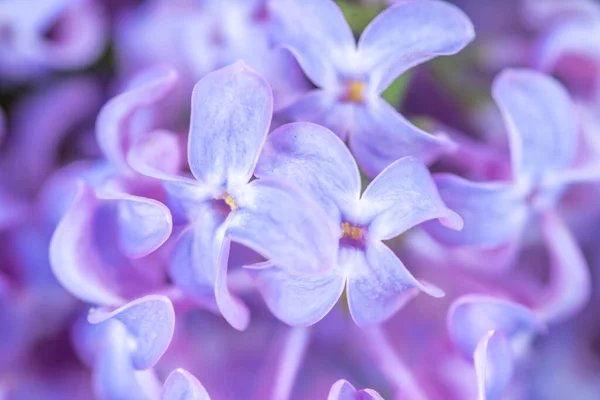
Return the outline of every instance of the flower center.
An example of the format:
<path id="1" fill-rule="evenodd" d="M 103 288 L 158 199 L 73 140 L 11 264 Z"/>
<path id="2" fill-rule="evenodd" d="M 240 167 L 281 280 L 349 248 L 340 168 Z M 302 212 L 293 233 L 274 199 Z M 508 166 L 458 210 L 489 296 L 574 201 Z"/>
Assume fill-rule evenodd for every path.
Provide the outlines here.
<path id="1" fill-rule="evenodd" d="M 363 238 L 363 230 L 362 228 L 350 225 L 350 223 L 346 222 L 345 222 L 341 224 L 343 230 L 342 239 L 347 238 L 353 239 L 355 240 L 359 240 Z"/>
<path id="2" fill-rule="evenodd" d="M 223 196 L 223 201 L 230 207 L 232 211 L 237 209 L 238 207 L 237 203 L 233 200 L 229 194 L 225 194 L 224 198 Z"/>
<path id="3" fill-rule="evenodd" d="M 363 103 L 364 101 L 363 92 L 366 86 L 366 82 L 352 80 L 347 82 L 346 91 L 344 99 L 345 101 L 357 103 Z"/>

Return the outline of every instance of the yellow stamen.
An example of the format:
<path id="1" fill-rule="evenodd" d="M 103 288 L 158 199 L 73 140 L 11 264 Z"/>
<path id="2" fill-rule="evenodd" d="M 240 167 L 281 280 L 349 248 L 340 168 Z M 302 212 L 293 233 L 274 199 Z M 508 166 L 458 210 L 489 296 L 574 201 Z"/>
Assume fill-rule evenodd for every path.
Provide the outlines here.
<path id="1" fill-rule="evenodd" d="M 347 84 L 347 88 L 345 100 L 349 102 L 362 103 L 364 102 L 363 91 L 366 85 L 366 82 L 356 81 L 349 81 Z"/>
<path id="2" fill-rule="evenodd" d="M 229 194 L 226 194 L 223 199 L 228 206 L 230 207 L 232 211 L 237 209 L 238 207 L 237 203 L 233 200 Z"/>
<path id="3" fill-rule="evenodd" d="M 343 229 L 342 239 L 348 237 L 355 240 L 359 240 L 362 239 L 363 235 L 363 231 L 360 227 L 352 226 L 349 223 L 345 222 L 341 224 Z"/>

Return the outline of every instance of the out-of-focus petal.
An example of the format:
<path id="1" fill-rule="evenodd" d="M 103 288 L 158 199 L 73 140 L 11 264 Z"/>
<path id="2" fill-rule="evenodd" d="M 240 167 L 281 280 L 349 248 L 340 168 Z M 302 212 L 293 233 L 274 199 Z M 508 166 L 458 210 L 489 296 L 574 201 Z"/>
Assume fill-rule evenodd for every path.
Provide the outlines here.
<path id="1" fill-rule="evenodd" d="M 81 182 L 75 197 L 72 202 L 71 206 L 58 225 L 52 237 L 50 245 L 50 265 L 55 276 L 64 288 L 78 298 L 91 304 L 108 305 L 118 305 L 125 302 L 111 287 L 101 274 L 102 265 L 91 242 L 91 228 L 97 201 L 91 189 Z"/>
<path id="2" fill-rule="evenodd" d="M 227 220 L 227 237 L 254 250 L 281 267 L 299 274 L 308 274 L 329 269 L 335 265 L 337 258 L 338 236 L 329 218 L 321 208 L 304 193 L 279 181 L 265 178 L 253 181 L 238 192 L 230 194 L 239 208 L 232 211 Z"/>
<path id="3" fill-rule="evenodd" d="M 321 126 L 310 123 L 294 123 L 282 126 L 269 135 L 255 172 L 258 177 L 271 177 L 280 179 L 302 189 L 313 199 L 318 202 L 332 219 L 339 223 L 340 217 L 340 211 L 349 203 L 355 202 L 360 196 L 361 184 L 358 168 L 351 154 L 345 144 L 329 130 Z"/>
<path id="4" fill-rule="evenodd" d="M 300 275 L 289 272 L 269 262 L 255 265 L 247 268 L 255 281 L 268 307 L 277 318 L 286 323 L 293 326 L 309 326 L 323 319 L 335 305 L 342 294 L 345 284 L 345 278 L 337 267 L 321 274 L 309 275 L 304 274 Z"/>
<path id="5" fill-rule="evenodd" d="M 236 63 L 211 73 L 198 82 L 194 88 L 192 96 L 192 111 L 188 149 L 188 158 L 191 171 L 198 180 L 215 187 L 234 187 L 247 182 L 252 175 L 267 134 L 272 116 L 273 100 L 271 89 L 267 81 L 240 61 Z"/>
<path id="6" fill-rule="evenodd" d="M 455 145 L 451 140 L 444 136 L 434 136 L 416 127 L 407 120 L 383 99 L 377 98 L 366 102 L 362 107 L 354 107 L 354 126 L 350 128 L 351 132 L 349 142 L 350 147 L 359 165 L 368 176 L 374 177 L 390 164 L 400 158 L 407 156 L 413 156 L 426 163 L 430 163 L 441 155 L 454 149 Z"/>
<path id="7" fill-rule="evenodd" d="M 402 73 L 419 64 L 441 55 L 451 55 L 458 52 L 474 39 L 475 33 L 473 25 L 469 19 L 458 7 L 443 1 L 423 0 L 404 2 L 389 8 L 377 16 L 369 25 L 360 37 L 358 48 L 361 56 L 365 59 L 369 66 L 370 76 L 370 83 L 377 92 L 381 92 Z"/>
<path id="8" fill-rule="evenodd" d="M 178 368 L 169 374 L 164 385 L 161 400 L 210 400 L 210 397 L 203 385 L 191 374 L 184 369 Z"/>
<path id="9" fill-rule="evenodd" d="M 171 93 L 178 81 L 177 73 L 173 69 L 162 67 L 146 70 L 136 81 L 136 86 L 112 98 L 101 110 L 96 121 L 96 132 L 98 143 L 106 158 L 114 164 L 125 170 L 130 170 L 127 161 L 127 154 L 132 145 L 138 140 L 143 133 L 136 130 L 133 122 L 136 115 L 139 111 L 156 103 Z"/>
<path id="10" fill-rule="evenodd" d="M 91 323 L 102 323 L 117 320 L 126 327 L 129 338 L 136 343 L 131 353 L 131 358 L 134 368 L 138 370 L 145 370 L 152 367 L 161 357 L 167 349 L 171 341 L 175 325 L 175 314 L 172 303 L 167 297 L 159 295 L 149 295 L 133 301 L 113 311 L 109 311 L 101 308 L 91 310 L 87 320 Z"/>
<path id="11" fill-rule="evenodd" d="M 99 193 L 97 197 L 102 200 L 116 201 L 118 209 L 118 217 L 119 235 L 118 239 L 122 250 L 129 258 L 140 258 L 149 254 L 161 246 L 170 236 L 172 229 L 172 218 L 169 209 L 163 204 L 155 200 L 137 196 L 130 195 L 122 192 L 118 193 L 114 191 Z"/>
<path id="12" fill-rule="evenodd" d="M 130 344 L 125 326 L 115 321 L 109 321 L 110 326 L 107 332 L 107 336 L 94 365 L 92 378 L 95 394 L 102 400 L 153 400 L 157 398 L 160 392 L 160 388 L 152 370 L 142 371 L 136 371 L 131 362 L 130 353 L 131 349 Z"/>
<path id="13" fill-rule="evenodd" d="M 448 313 L 448 330 L 454 343 L 465 357 L 471 357 L 480 339 L 490 330 L 495 330 L 505 335 L 509 340 L 519 335 L 527 335 L 545 330 L 545 326 L 531 310 L 519 304 L 510 301 L 483 295 L 464 295 L 453 302 Z"/>
<path id="14" fill-rule="evenodd" d="M 547 251 L 550 255 L 550 281 L 546 296 L 542 300 L 541 304 L 536 307 L 541 318 L 548 323 L 558 323 L 575 315 L 583 309 L 589 302 L 592 290 L 592 282 L 589 267 L 581 250 L 575 239 L 559 216 L 554 211 L 548 211 L 541 216 L 542 232 L 545 238 Z"/>
<path id="15" fill-rule="evenodd" d="M 486 246 L 492 247 L 506 243 L 519 234 L 528 215 L 528 210 L 524 200 L 513 184 L 501 182 L 472 182 L 460 177 L 449 174 L 436 174 L 434 178 L 437 188 L 442 199 L 447 206 L 461 216 L 464 221 L 464 228 L 459 232 L 448 229 L 435 223 L 428 223 L 424 224 L 426 231 L 439 241 L 446 244 L 453 245 Z"/>
<path id="16" fill-rule="evenodd" d="M 500 400 L 511 381 L 513 373 L 513 364 L 511 348 L 507 339 L 501 332 L 490 330 L 480 339 L 476 347 L 473 355 L 478 384 L 479 400 Z"/>
<path id="17" fill-rule="evenodd" d="M 354 37 L 340 9 L 332 0 L 283 0 L 271 2 L 270 7 L 277 25 L 276 34 L 279 44 L 289 49 L 296 57 L 302 68 L 311 81 L 316 85 L 323 88 L 336 86 L 338 78 L 338 71 L 347 61 L 347 56 L 354 54 L 356 46 Z"/>
<path id="18" fill-rule="evenodd" d="M 340 249 L 340 263 L 348 273 L 347 294 L 350 312 L 355 322 L 360 326 L 378 324 L 388 319 L 422 291 L 434 297 L 444 297 L 444 292 L 436 287 L 424 284 L 415 279 L 394 253 L 383 243 L 375 241 L 366 245 L 366 249 L 344 248 Z"/>
<path id="19" fill-rule="evenodd" d="M 600 61 L 600 24 L 597 20 L 589 18 L 583 18 L 579 19 L 569 20 L 554 26 L 547 35 L 543 37 L 537 53 L 537 62 L 539 67 L 544 70 L 552 70 L 561 57 L 570 54 L 575 54 L 587 57 L 596 62 Z"/>
<path id="20" fill-rule="evenodd" d="M 495 79 L 492 90 L 493 96 L 501 111 L 508 130 L 514 179 L 526 187 L 538 182 L 545 176 L 565 169 L 572 163 L 577 149 L 578 134 L 574 108 L 568 93 L 558 81 L 539 72 L 525 69 L 512 69 L 504 71 Z"/>
<path id="21" fill-rule="evenodd" d="M 390 239 L 425 221 L 438 218 L 441 223 L 450 228 L 458 230 L 462 228 L 462 218 L 446 206 L 438 193 L 433 180 L 426 166 L 416 159 L 411 157 L 405 157 L 391 164 L 374 179 L 365 190 L 360 202 L 363 213 L 362 219 L 369 227 L 369 235 L 380 240 Z"/>
<path id="22" fill-rule="evenodd" d="M 344 379 L 340 379 L 333 384 L 329 393 L 327 400 L 383 400 L 383 398 L 375 391 L 371 389 L 356 390 L 356 388 L 350 383 Z"/>

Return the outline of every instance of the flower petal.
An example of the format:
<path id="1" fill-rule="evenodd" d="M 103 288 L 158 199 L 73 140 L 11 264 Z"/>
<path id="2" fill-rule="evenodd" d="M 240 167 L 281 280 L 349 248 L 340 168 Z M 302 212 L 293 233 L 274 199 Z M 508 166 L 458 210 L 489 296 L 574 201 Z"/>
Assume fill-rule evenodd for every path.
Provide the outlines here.
<path id="1" fill-rule="evenodd" d="M 317 275 L 295 274 L 272 264 L 270 261 L 246 268 L 255 281 L 268 307 L 275 316 L 285 323 L 294 326 L 308 326 L 316 323 L 326 316 L 335 305 L 342 294 L 345 284 L 345 279 L 338 269 L 333 269 Z"/>
<path id="2" fill-rule="evenodd" d="M 172 229 L 172 218 L 169 209 L 163 204 L 155 200 L 137 196 L 130 195 L 122 192 L 112 192 L 99 193 L 97 197 L 102 200 L 109 201 L 116 201 L 118 209 L 118 238 L 121 248 L 127 257 L 134 258 L 140 258 L 151 253 L 160 247 L 170 236 Z"/>
<path id="3" fill-rule="evenodd" d="M 330 391 L 327 399 L 330 400 L 384 400 L 378 393 L 371 389 L 356 390 L 354 386 L 350 383 L 344 379 L 340 379 L 333 384 Z"/>
<path id="4" fill-rule="evenodd" d="M 338 238 L 329 218 L 322 209 L 302 192 L 279 181 L 265 178 L 251 182 L 238 192 L 231 195 L 239 208 L 231 212 L 227 220 L 227 237 L 252 249 L 281 267 L 299 274 L 307 274 L 325 270 L 331 268 L 336 264 L 337 256 Z"/>
<path id="5" fill-rule="evenodd" d="M 373 177 L 394 161 L 405 156 L 413 156 L 429 164 L 441 155 L 454 149 L 455 145 L 450 139 L 444 136 L 434 136 L 416 127 L 407 120 L 383 99 L 377 98 L 369 101 L 360 107 L 354 107 L 355 124 L 350 129 L 349 145 L 360 167 L 368 176 Z"/>
<path id="6" fill-rule="evenodd" d="M 451 55 L 458 52 L 474 39 L 475 34 L 473 25 L 467 16 L 457 7 L 446 2 L 423 0 L 403 2 L 387 9 L 374 19 L 361 35 L 358 46 L 361 56 L 366 59 L 371 73 L 371 84 L 377 92 L 381 92 L 402 73 L 419 64 L 441 55 Z"/>
<path id="7" fill-rule="evenodd" d="M 125 170 L 129 169 L 126 159 L 127 153 L 132 145 L 139 137 L 141 132 L 135 129 L 134 118 L 139 111 L 156 103 L 167 96 L 174 88 L 178 80 L 177 73 L 172 69 L 162 67 L 144 71 L 136 81 L 137 85 L 113 98 L 101 109 L 96 122 L 96 131 L 98 143 L 106 158 L 114 164 Z"/>
<path id="8" fill-rule="evenodd" d="M 368 224 L 369 235 L 377 239 L 384 240 L 395 237 L 412 227 L 428 220 L 438 218 L 441 223 L 453 229 L 462 229 L 462 219 L 453 211 L 446 207 L 439 195 L 428 169 L 419 161 L 411 157 L 405 157 L 391 164 L 372 181 L 366 189 L 361 199 L 364 223 Z"/>
<path id="9" fill-rule="evenodd" d="M 324 88 L 330 87 L 337 84 L 339 68 L 347 62 L 346 56 L 355 52 L 356 43 L 353 35 L 340 9 L 333 1 L 313 0 L 283 0 L 270 3 L 270 9 L 276 22 L 276 34 L 279 44 L 287 48 L 294 54 L 305 73 L 315 85 Z"/>
<path id="10" fill-rule="evenodd" d="M 448 330 L 454 343 L 465 357 L 471 357 L 480 339 L 490 330 L 495 330 L 502 333 L 510 340 L 520 334 L 529 334 L 544 331 L 545 327 L 538 319 L 531 310 L 519 304 L 510 301 L 483 295 L 464 295 L 453 302 L 448 313 Z"/>
<path id="11" fill-rule="evenodd" d="M 161 399 L 164 400 L 210 400 L 210 397 L 203 385 L 191 374 L 182 368 L 178 368 L 169 374 L 165 382 Z"/>
<path id="12" fill-rule="evenodd" d="M 348 272 L 347 294 L 350 312 L 356 324 L 360 326 L 378 324 L 389 318 L 422 291 L 434 297 L 444 297 L 444 292 L 437 288 L 423 284 L 415 279 L 394 253 L 383 243 L 376 241 L 367 244 L 365 251 L 352 248 L 342 248 L 340 256 L 342 266 Z"/>
<path id="13" fill-rule="evenodd" d="M 151 368 L 162 356 L 167 349 L 172 339 L 175 325 L 175 312 L 169 298 L 159 295 L 149 295 L 131 302 L 113 311 L 102 309 L 92 309 L 88 316 L 88 321 L 94 324 L 117 320 L 126 327 L 129 337 L 135 341 L 135 346 L 131 354 L 132 363 L 136 370 L 145 370 Z"/>
<path id="14" fill-rule="evenodd" d="M 194 88 L 192 96 L 192 111 L 188 149 L 188 158 L 191 171 L 198 180 L 215 187 L 233 187 L 246 183 L 250 179 L 267 135 L 272 115 L 273 101 L 271 89 L 267 81 L 242 62 L 238 62 L 211 73 L 198 82 Z"/>
<path id="15" fill-rule="evenodd" d="M 514 185 L 502 182 L 472 182 L 458 176 L 449 174 L 436 174 L 434 179 L 441 197 L 447 206 L 461 216 L 464 221 L 464 228 L 459 232 L 448 229 L 435 223 L 424 223 L 425 230 L 440 242 L 451 245 L 486 246 L 492 247 L 507 243 L 520 233 L 528 215 L 528 210 L 526 204 Z"/>
<path id="16" fill-rule="evenodd" d="M 576 153 L 578 133 L 574 107 L 566 90 L 559 82 L 552 78 L 536 71 L 524 69 L 510 69 L 502 72 L 495 80 L 493 86 L 493 96 L 503 115 L 508 130 L 514 176 L 517 181 L 528 187 L 551 173 L 563 170 L 571 164 Z"/>
<path id="17" fill-rule="evenodd" d="M 560 217 L 553 210 L 542 215 L 542 232 L 546 241 L 546 246 L 550 255 L 550 282 L 546 294 L 537 308 L 542 318 L 549 323 L 556 323 L 561 322 L 579 313 L 590 301 L 592 289 L 592 282 L 589 267 L 577 242 Z"/>
<path id="18" fill-rule="evenodd" d="M 156 398 L 160 389 L 156 378 L 152 370 L 142 371 L 136 371 L 133 367 L 130 357 L 130 347 L 125 326 L 115 321 L 110 321 L 105 342 L 96 359 L 93 370 L 93 381 L 94 391 L 100 399 L 131 400 L 150 400 Z"/>
<path id="19" fill-rule="evenodd" d="M 492 330 L 490 330 L 480 339 L 476 347 L 473 355 L 478 383 L 479 400 L 500 400 L 511 381 L 513 373 L 513 366 L 512 353 L 507 339 L 502 333 Z"/>
<path id="20" fill-rule="evenodd" d="M 289 183 L 302 189 L 314 200 L 318 202 L 331 218 L 339 224 L 340 218 L 340 209 L 344 208 L 346 204 L 355 202 L 360 196 L 361 184 L 358 168 L 350 152 L 342 141 L 326 128 L 312 123 L 293 123 L 282 126 L 268 136 L 255 173 L 259 177 L 273 177 Z"/>
<path id="21" fill-rule="evenodd" d="M 69 209 L 58 225 L 52 237 L 50 245 L 50 265 L 55 276 L 64 288 L 76 297 L 82 300 L 93 304 L 108 305 L 118 305 L 125 302 L 112 288 L 101 273 L 102 265 L 92 244 L 91 230 L 97 201 L 91 189 L 83 183 L 79 183 L 78 190 Z"/>

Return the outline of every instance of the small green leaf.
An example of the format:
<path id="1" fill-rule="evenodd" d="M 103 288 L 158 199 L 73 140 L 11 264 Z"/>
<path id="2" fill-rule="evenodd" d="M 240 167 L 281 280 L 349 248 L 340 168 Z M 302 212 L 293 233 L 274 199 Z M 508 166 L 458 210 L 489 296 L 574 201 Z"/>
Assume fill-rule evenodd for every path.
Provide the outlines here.
<path id="1" fill-rule="evenodd" d="M 345 0 L 338 0 L 337 3 L 343 13 L 355 36 L 359 36 L 366 27 L 384 8 L 384 7 L 380 5 L 358 4 Z"/>

